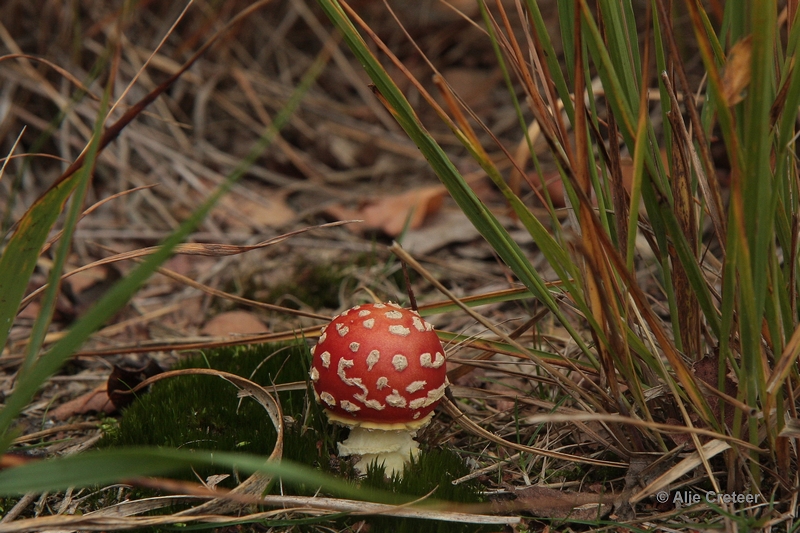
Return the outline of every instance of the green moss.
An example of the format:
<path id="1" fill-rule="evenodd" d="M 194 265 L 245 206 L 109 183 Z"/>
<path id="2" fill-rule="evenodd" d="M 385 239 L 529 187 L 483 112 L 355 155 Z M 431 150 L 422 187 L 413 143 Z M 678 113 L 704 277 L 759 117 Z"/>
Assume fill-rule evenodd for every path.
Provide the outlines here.
<path id="1" fill-rule="evenodd" d="M 142 395 L 124 413 L 116 430 L 108 433 L 100 446 L 144 445 L 196 449 L 238 451 L 268 456 L 273 450 L 276 439 L 276 432 L 266 411 L 251 398 L 238 398 L 236 387 L 216 376 L 189 375 L 171 378 L 154 385 L 150 393 Z M 246 377 L 264 386 L 306 380 L 309 354 L 303 343 L 285 345 L 266 345 L 220 349 L 200 354 L 181 363 L 177 368 L 213 368 Z M 317 447 L 317 439 L 312 430 L 306 439 L 299 428 L 304 418 L 321 419 L 321 412 L 310 411 L 306 417 L 307 397 L 306 389 L 279 393 L 279 399 L 285 415 L 301 422 L 290 424 L 285 436 L 284 456 L 288 459 L 299 460 L 299 454 L 312 452 L 316 458 L 325 449 Z M 235 472 L 221 472 L 219 468 L 207 467 L 196 471 L 202 478 L 212 474 L 230 473 L 232 477 L 221 484 L 234 487 L 236 480 Z M 195 474 L 189 471 L 177 477 L 196 480 Z M 310 420 L 313 425 L 322 427 L 318 421 Z"/>
<path id="2" fill-rule="evenodd" d="M 470 481 L 456 485 L 451 482 L 470 473 L 469 469 L 459 455 L 449 448 L 435 448 L 425 450 L 407 466 L 402 477 L 394 476 L 390 479 L 384 476 L 384 468 L 373 463 L 369 468 L 362 485 L 407 496 L 425 496 L 429 494 L 431 499 L 462 504 L 477 503 L 482 501 L 480 484 L 476 481 Z M 376 516 L 367 519 L 374 531 L 390 531 L 398 533 L 442 533 L 479 532 L 488 530 L 477 525 L 416 519 L 404 519 Z"/>
<path id="3" fill-rule="evenodd" d="M 288 307 L 298 307 L 297 302 L 301 302 L 313 309 L 338 308 L 340 287 L 346 281 L 349 265 L 297 262 L 294 266 L 294 273 L 290 282 L 277 284 L 269 290 L 266 301 L 277 302 Z M 284 298 L 289 295 L 293 298 Z"/>
<path id="4" fill-rule="evenodd" d="M 291 280 L 264 287 L 263 278 L 254 275 L 250 279 L 251 286 L 238 288 L 248 297 L 293 308 L 299 308 L 301 303 L 312 309 L 337 309 L 341 307 L 340 294 L 350 294 L 358 285 L 364 285 L 380 295 L 385 293 L 387 286 L 384 282 L 389 281 L 388 286 L 405 287 L 402 271 L 394 267 L 396 260 L 391 256 L 381 259 L 377 248 L 373 251 L 349 255 L 345 259 L 337 261 L 324 261 L 302 258 L 293 262 L 291 268 Z M 411 272 L 412 279 L 417 275 Z"/>
<path id="5" fill-rule="evenodd" d="M 5 516 L 6 513 L 14 507 L 19 500 L 19 498 L 14 498 L 6 497 L 4 498 L 0 498 L 0 516 Z"/>

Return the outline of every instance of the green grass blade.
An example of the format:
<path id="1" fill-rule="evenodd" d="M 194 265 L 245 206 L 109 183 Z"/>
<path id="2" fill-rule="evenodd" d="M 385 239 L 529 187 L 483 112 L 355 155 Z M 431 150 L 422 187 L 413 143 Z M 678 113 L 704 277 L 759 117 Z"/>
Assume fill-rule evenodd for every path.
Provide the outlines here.
<path id="1" fill-rule="evenodd" d="M 761 330 L 767 295 L 770 264 L 776 261 L 774 253 L 774 217 L 764 213 L 773 213 L 778 192 L 773 189 L 773 176 L 771 168 L 771 141 L 770 110 L 775 93 L 773 62 L 776 26 L 776 9 L 772 1 L 752 1 L 749 6 L 752 25 L 752 37 L 751 82 L 745 102 L 743 133 L 744 137 L 743 147 L 746 164 L 743 180 L 744 230 L 750 258 L 743 257 L 739 265 L 739 282 L 742 289 L 740 328 L 743 352 L 743 363 L 747 404 L 757 409 L 759 397 L 765 396 L 766 381 L 762 359 L 762 339 Z M 749 424 L 750 441 L 755 445 L 759 442 L 757 421 L 750 419 Z M 756 480 L 760 479 L 760 469 L 757 463 L 751 463 L 751 471 Z M 742 264 L 749 260 L 749 265 Z"/>
<path id="2" fill-rule="evenodd" d="M 60 214 L 67 199 L 77 185 L 77 180 L 69 179 L 59 184 L 35 202 L 20 221 L 15 232 L 9 241 L 0 259 L 0 347 L 4 346 L 21 301 L 27 288 L 27 280 L 31 277 L 40 252 L 52 227 Z"/>
<path id="3" fill-rule="evenodd" d="M 72 487 L 80 488 L 112 484 L 138 477 L 164 475 L 191 467 L 210 465 L 228 469 L 234 469 L 247 474 L 258 472 L 279 479 L 285 484 L 319 488 L 328 494 L 360 501 L 393 505 L 414 505 L 419 496 L 410 496 L 366 486 L 361 487 L 308 466 L 289 461 L 268 461 L 266 457 L 242 453 L 148 447 L 125 447 L 113 449 L 96 450 L 61 458 L 30 462 L 24 465 L 0 471 L 0 497 L 11 497 L 24 494 L 67 490 Z M 417 502 L 420 507 L 446 509 L 447 502 L 433 498 L 425 498 L 423 502 Z M 469 515 L 461 514 L 462 521 L 469 521 Z"/>
<path id="4" fill-rule="evenodd" d="M 562 313 L 556 301 L 539 274 L 535 271 L 522 250 L 496 218 L 475 194 L 442 149 L 419 122 L 413 109 L 370 50 L 340 6 L 333 0 L 319 0 L 320 5 L 334 25 L 341 31 L 346 42 L 376 86 L 377 91 L 396 120 L 418 147 L 460 208 L 475 227 L 526 287 L 556 315 L 583 349 L 589 353 L 584 341 Z M 519 211 L 530 219 L 531 215 L 525 207 Z"/>
<path id="5" fill-rule="evenodd" d="M 26 356 L 19 370 L 19 375 L 25 375 L 33 363 L 41 348 L 55 308 L 57 297 L 61 287 L 60 282 L 62 273 L 71 245 L 72 237 L 83 207 L 84 198 L 90 182 L 99 149 L 99 145 L 108 106 L 111 85 L 109 84 L 103 95 L 93 132 L 93 136 L 89 145 L 83 167 L 71 178 L 76 181 L 76 186 L 53 261 L 48 278 L 47 288 L 44 293 L 40 310 L 34 323 L 28 343 Z"/>
<path id="6" fill-rule="evenodd" d="M 694 252 L 690 247 L 686 239 L 678 237 L 683 235 L 675 217 L 666 215 L 663 220 L 667 223 L 668 231 L 671 237 L 681 264 L 686 270 L 686 274 L 692 286 L 695 290 L 695 295 L 712 331 L 718 336 L 720 329 L 720 321 L 719 316 L 710 293 L 707 289 L 705 278 L 695 256 Z M 707 290 L 696 290 L 699 287 L 703 287 Z M 664 210 L 669 209 L 665 206 Z"/>
<path id="7" fill-rule="evenodd" d="M 265 457 L 227 452 L 211 451 L 195 451 L 164 448 L 130 447 L 125 448 L 97 450 L 71 456 L 43 461 L 34 461 L 21 466 L 0 471 L 0 496 L 13 496 L 31 492 L 61 491 L 73 487 L 84 487 L 114 483 L 131 477 L 164 475 L 192 465 L 218 465 L 239 469 L 244 472 L 260 472 L 277 476 L 288 482 L 316 484 L 328 491 L 344 496 L 358 498 L 373 497 L 374 489 L 362 491 L 350 484 L 306 466 L 288 462 L 267 462 Z M 382 496 L 376 493 L 374 497 Z"/>
<path id="8" fill-rule="evenodd" d="M 632 13 L 623 6 L 631 7 L 629 2 L 600 2 L 600 7 L 604 23 L 606 24 L 605 33 L 607 38 L 609 55 L 619 74 L 625 97 L 631 109 L 635 108 L 639 94 L 639 75 L 641 67 L 638 57 L 638 37 L 634 30 L 631 36 L 631 24 L 635 24 Z"/>
<path id="9" fill-rule="evenodd" d="M 543 48 L 550 72 L 558 94 L 564 105 L 564 109 L 572 123 L 574 123 L 574 106 L 571 99 L 569 88 L 551 40 L 547 25 L 543 18 L 536 1 L 532 0 L 525 0 L 540 43 Z M 568 26 L 574 18 L 570 13 L 575 7 L 572 2 L 559 2 L 558 7 L 560 15 L 564 9 L 567 13 L 558 17 L 561 25 L 562 46 L 567 64 L 573 64 L 572 54 L 573 48 L 571 32 Z M 571 73 L 568 68 L 567 74 Z"/>

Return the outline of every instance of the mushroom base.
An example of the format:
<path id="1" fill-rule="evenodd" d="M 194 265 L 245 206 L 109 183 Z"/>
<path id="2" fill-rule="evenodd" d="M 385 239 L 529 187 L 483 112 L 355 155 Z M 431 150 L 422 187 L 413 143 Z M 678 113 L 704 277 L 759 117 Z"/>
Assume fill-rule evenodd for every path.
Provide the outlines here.
<path id="1" fill-rule="evenodd" d="M 416 457 L 419 453 L 419 444 L 412 439 L 415 433 L 407 430 L 390 430 L 370 429 L 362 427 L 353 427 L 347 439 L 338 444 L 339 456 L 360 455 L 360 459 L 354 466 L 359 473 L 366 474 L 368 466 L 374 461 L 385 466 L 385 474 L 390 477 L 395 473 L 402 475 L 405 465 L 412 457 Z"/>

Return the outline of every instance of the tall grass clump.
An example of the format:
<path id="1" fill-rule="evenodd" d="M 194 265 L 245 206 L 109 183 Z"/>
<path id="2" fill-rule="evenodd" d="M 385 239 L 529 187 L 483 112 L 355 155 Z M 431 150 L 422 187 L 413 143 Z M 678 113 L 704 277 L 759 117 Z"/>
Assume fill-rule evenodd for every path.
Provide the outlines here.
<path id="1" fill-rule="evenodd" d="M 534 415 L 527 423 L 564 424 L 601 423 L 612 459 L 627 463 L 647 452 L 664 455 L 659 476 L 627 485 L 626 499 L 635 504 L 693 473 L 696 486 L 719 492 L 743 491 L 763 496 L 783 519 L 798 485 L 796 446 L 800 316 L 797 309 L 799 216 L 796 139 L 800 81 L 794 60 L 800 34 L 794 5 L 767 1 L 713 3 L 709 12 L 698 1 L 603 2 L 557 1 L 558 27 L 542 17 L 537 1 L 479 2 L 474 23 L 492 45 L 517 118 L 526 158 L 515 157 L 515 149 L 489 129 L 481 117 L 465 106 L 437 69 L 436 58 L 425 58 L 439 94 L 436 99 L 402 62 L 346 1 L 318 0 L 374 83 L 374 92 L 422 152 L 450 195 L 531 296 L 545 306 L 578 348 L 578 354 L 540 353 L 494 330 L 522 358 L 534 360 L 562 394 L 571 396 L 572 415 Z M 545 280 L 491 210 L 481 200 L 428 130 L 445 124 L 502 195 L 519 224 L 528 231 L 557 278 Z M 415 110 L 387 71 L 403 74 L 424 103 Z M 541 161 L 555 163 L 557 182 L 545 187 Z M 530 198 L 535 195 L 549 216 L 535 216 Z M 577 360 L 591 367 L 590 376 L 575 369 Z M 744 512 L 759 515 L 758 507 Z M 531 160 L 535 171 L 523 167 Z"/>

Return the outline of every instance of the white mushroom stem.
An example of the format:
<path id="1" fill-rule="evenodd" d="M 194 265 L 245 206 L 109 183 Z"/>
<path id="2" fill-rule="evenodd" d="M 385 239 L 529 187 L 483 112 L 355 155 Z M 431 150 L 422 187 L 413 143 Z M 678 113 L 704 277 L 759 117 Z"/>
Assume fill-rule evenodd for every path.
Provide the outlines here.
<path id="1" fill-rule="evenodd" d="M 361 427 L 354 427 L 346 440 L 338 444 L 339 456 L 360 455 L 360 459 L 355 465 L 356 470 L 362 474 L 366 473 L 369 465 L 374 461 L 385 466 L 385 474 L 390 477 L 395 473 L 401 475 L 407 462 L 412 457 L 416 458 L 419 453 L 419 444 L 412 439 L 417 432 L 404 429 L 394 430 L 369 429 Z"/>

